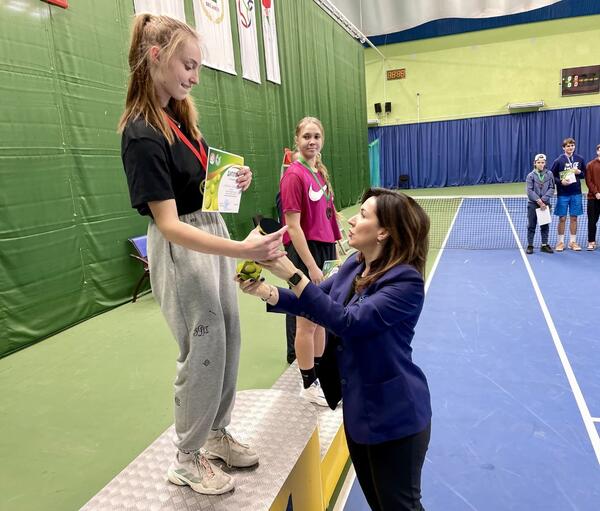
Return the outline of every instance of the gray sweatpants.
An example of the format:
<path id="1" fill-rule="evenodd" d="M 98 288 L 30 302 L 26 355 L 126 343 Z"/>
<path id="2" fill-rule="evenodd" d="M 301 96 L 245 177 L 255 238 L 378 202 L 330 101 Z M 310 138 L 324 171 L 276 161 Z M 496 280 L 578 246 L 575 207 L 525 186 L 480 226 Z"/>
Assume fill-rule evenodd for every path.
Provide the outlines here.
<path id="1" fill-rule="evenodd" d="M 177 360 L 177 373 L 175 383 L 175 413 L 176 445 L 180 451 L 189 452 L 200 449 L 206 441 L 209 431 L 225 427 L 229 424 L 235 397 L 240 349 L 240 332 L 237 293 L 234 281 L 235 261 L 231 258 L 196 252 L 168 242 L 162 235 L 155 223 L 151 222 L 148 229 L 148 253 L 152 291 L 179 346 L 180 354 Z M 179 217 L 182 221 L 206 232 L 225 238 L 230 238 L 221 214 L 197 212 Z"/>

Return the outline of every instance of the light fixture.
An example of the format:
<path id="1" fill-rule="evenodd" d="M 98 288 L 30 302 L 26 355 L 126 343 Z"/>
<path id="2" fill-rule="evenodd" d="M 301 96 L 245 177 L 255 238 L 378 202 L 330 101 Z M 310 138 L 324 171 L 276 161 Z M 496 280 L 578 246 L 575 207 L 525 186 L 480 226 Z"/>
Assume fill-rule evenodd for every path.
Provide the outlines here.
<path id="1" fill-rule="evenodd" d="M 519 103 L 510 103 L 506 106 L 510 113 L 516 113 L 527 112 L 538 111 L 546 105 L 542 99 L 538 101 L 527 102 Z"/>
<path id="2" fill-rule="evenodd" d="M 367 123 L 368 125 L 368 127 L 375 127 L 379 126 L 380 120 L 375 118 L 376 119 L 368 119 Z"/>

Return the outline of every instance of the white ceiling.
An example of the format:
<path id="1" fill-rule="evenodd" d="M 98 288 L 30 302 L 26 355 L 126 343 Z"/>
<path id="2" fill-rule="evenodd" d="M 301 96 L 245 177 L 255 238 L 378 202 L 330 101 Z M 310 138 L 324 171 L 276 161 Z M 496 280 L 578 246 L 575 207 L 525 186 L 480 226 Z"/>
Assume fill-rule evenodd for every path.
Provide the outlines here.
<path id="1" fill-rule="evenodd" d="M 485 18 L 520 13 L 556 3 L 560 0 L 328 0 L 338 9 L 360 30 L 367 36 L 382 35 L 397 32 L 420 25 L 433 20 L 447 18 Z"/>

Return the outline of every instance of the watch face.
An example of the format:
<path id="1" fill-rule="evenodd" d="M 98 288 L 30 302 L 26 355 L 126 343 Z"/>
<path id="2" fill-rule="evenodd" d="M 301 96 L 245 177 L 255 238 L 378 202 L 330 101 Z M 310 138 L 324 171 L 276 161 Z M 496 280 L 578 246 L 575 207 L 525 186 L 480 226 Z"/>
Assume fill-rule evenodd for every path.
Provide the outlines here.
<path id="1" fill-rule="evenodd" d="M 296 273 L 290 277 L 288 281 L 290 284 L 295 286 L 296 285 L 301 281 L 302 277 L 299 273 Z"/>

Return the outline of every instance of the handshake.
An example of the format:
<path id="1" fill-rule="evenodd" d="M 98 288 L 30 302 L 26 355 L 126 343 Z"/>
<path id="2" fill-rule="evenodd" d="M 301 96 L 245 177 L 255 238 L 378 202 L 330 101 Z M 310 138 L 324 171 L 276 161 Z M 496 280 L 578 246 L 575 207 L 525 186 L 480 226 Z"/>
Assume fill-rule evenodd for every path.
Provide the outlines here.
<path id="1" fill-rule="evenodd" d="M 239 263 L 236 268 L 237 276 L 242 282 L 250 279 L 258 280 L 264 267 L 255 261 L 246 260 Z M 269 218 L 262 218 L 258 224 L 258 231 L 263 235 L 271 234 L 276 232 L 281 229 L 281 225 L 276 220 Z"/>

